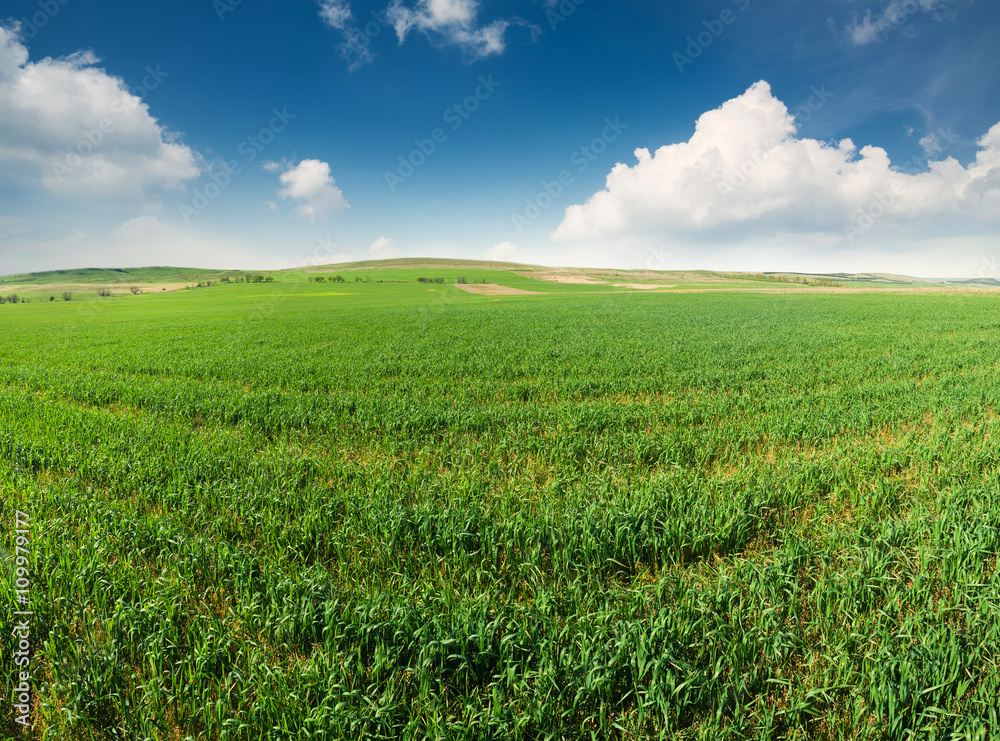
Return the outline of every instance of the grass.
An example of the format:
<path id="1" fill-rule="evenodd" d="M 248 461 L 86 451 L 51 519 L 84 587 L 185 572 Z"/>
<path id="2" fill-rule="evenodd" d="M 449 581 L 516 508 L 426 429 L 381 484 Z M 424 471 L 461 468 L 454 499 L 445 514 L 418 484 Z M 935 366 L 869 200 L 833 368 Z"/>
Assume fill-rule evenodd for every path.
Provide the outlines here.
<path id="1" fill-rule="evenodd" d="M 592 293 L 581 290 L 491 298 L 463 293 L 450 284 L 278 282 L 89 301 L 0 307 L 0 488 L 4 502 L 31 515 L 33 717 L 32 739 L 274 739 L 991 739 L 999 731 L 1000 545 L 999 308 L 989 295 Z M 2 628 L 4 681 L 13 688 L 11 610 Z M 13 737 L 19 729 L 6 714 L 2 732 Z"/>

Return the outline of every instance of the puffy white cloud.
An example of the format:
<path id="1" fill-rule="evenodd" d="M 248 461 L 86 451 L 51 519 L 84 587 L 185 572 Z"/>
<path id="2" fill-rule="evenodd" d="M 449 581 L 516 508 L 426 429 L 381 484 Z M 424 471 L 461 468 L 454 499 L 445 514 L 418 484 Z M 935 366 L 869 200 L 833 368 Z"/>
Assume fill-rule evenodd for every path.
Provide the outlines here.
<path id="1" fill-rule="evenodd" d="M 140 88 L 130 91 L 122 80 L 97 67 L 98 59 L 90 52 L 80 52 L 61 59 L 46 58 L 32 63 L 17 27 L 0 27 L 0 161 L 10 174 L 26 179 L 38 179 L 51 192 L 62 195 L 105 199 L 147 197 L 155 190 L 182 188 L 185 182 L 199 175 L 198 156 L 179 140 L 179 135 L 158 124 L 141 97 L 156 87 L 169 75 L 158 68 L 148 68 Z"/>
<path id="2" fill-rule="evenodd" d="M 392 239 L 387 237 L 381 237 L 374 242 L 369 248 L 368 253 L 371 258 L 379 260 L 399 257 L 400 253 L 395 247 Z"/>
<path id="3" fill-rule="evenodd" d="M 941 144 L 936 134 L 932 132 L 919 139 L 919 144 L 924 150 L 927 156 L 930 157 L 943 151 Z"/>
<path id="4" fill-rule="evenodd" d="M 894 30 L 908 29 L 913 14 L 936 12 L 949 4 L 949 0 L 891 0 L 881 13 L 873 15 L 869 9 L 860 20 L 856 16 L 846 29 L 852 41 L 858 45 L 865 45 L 880 39 L 884 40 Z"/>
<path id="5" fill-rule="evenodd" d="M 526 26 L 531 29 L 534 38 L 540 30 L 519 19 L 496 20 L 484 26 L 477 26 L 479 4 L 477 0 L 417 0 L 416 6 L 412 8 L 403 5 L 403 0 L 392 0 L 387 13 L 401 44 L 411 30 L 416 30 L 459 47 L 474 59 L 502 53 L 505 48 L 505 35 L 508 28 L 513 24 Z"/>
<path id="6" fill-rule="evenodd" d="M 506 241 L 494 245 L 484 252 L 483 258 L 487 260 L 491 260 L 503 262 L 523 262 L 526 256 L 513 242 Z"/>
<path id="7" fill-rule="evenodd" d="M 329 163 L 314 159 L 307 159 L 285 169 L 278 179 L 284 187 L 278 191 L 279 197 L 291 199 L 297 202 L 296 212 L 300 215 L 314 220 L 317 216 L 324 218 L 328 215 L 347 209 L 349 205 L 331 175 Z"/>
<path id="8" fill-rule="evenodd" d="M 966 233 L 993 229 L 1000 212 L 1000 123 L 979 140 L 976 160 L 965 167 L 951 157 L 930 162 L 928 171 L 908 175 L 893 167 L 885 150 L 874 146 L 857 147 L 849 138 L 833 143 L 797 137 L 794 119 L 783 103 L 774 97 L 767 82 L 755 83 L 743 94 L 700 116 L 691 140 L 662 147 L 653 154 L 646 149 L 636 149 L 636 165 L 617 164 L 607 178 L 605 187 L 582 205 L 570 206 L 553 237 L 567 241 L 588 241 L 611 237 L 668 236 L 736 242 L 782 234 L 825 234 L 852 237 L 852 229 L 868 230 L 873 220 L 881 227 L 910 225 L 916 233 L 929 221 L 957 217 Z"/>

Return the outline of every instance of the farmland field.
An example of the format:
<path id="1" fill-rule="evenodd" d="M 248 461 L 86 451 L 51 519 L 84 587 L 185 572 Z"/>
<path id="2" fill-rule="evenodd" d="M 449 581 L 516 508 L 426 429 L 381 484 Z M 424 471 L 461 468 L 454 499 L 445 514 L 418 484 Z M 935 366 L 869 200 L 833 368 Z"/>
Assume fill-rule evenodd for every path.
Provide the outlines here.
<path id="1" fill-rule="evenodd" d="M 239 284 L 161 294 L 0 306 L 0 468 L 7 605 L 2 633 L 5 698 L 14 695 L 15 675 L 14 509 L 30 517 L 32 730 L 24 734 L 4 701 L 2 736 L 54 739 L 979 739 L 1000 735 L 1000 496 L 1000 305 L 995 294 L 597 292 L 580 285 L 552 284 L 544 295 L 479 296 L 457 290 L 452 269 L 445 284 L 421 285 L 405 270 L 383 277 L 406 282 Z M 533 278 L 508 283 L 531 291 Z"/>

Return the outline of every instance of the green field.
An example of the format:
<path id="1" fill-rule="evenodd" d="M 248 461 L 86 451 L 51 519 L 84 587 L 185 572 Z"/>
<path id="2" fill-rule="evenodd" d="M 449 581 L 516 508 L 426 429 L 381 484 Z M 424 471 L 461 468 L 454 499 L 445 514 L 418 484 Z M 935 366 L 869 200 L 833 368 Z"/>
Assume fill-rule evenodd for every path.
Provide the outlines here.
<path id="1" fill-rule="evenodd" d="M 414 279 L 403 268 L 370 274 L 374 282 L 242 284 L 146 295 L 0 306 L 0 466 L 6 555 L 3 672 L 7 698 L 15 695 L 15 508 L 29 515 L 32 730 L 22 734 L 5 700 L 0 736 L 38 739 L 845 739 L 996 739 L 1000 733 L 1000 497 L 1000 303 L 987 294 L 593 292 L 593 286 L 548 284 L 544 295 L 476 296 L 450 285 L 376 282 Z M 478 266 L 462 272 L 532 290 L 524 276 L 489 274 Z"/>

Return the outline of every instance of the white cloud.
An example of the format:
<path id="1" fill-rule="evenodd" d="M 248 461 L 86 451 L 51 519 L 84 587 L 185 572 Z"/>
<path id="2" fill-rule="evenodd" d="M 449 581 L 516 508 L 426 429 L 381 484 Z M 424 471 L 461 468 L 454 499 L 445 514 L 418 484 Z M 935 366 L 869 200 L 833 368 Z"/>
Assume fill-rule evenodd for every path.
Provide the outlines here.
<path id="1" fill-rule="evenodd" d="M 519 19 L 496 20 L 484 26 L 477 26 L 479 4 L 477 0 L 418 0 L 414 8 L 405 7 L 402 0 L 392 0 L 386 15 L 393 25 L 401 44 L 411 30 L 416 30 L 434 38 L 459 47 L 474 59 L 502 53 L 505 48 L 505 33 L 512 24 L 527 26 L 531 29 L 534 38 L 540 30 Z"/>
<path id="2" fill-rule="evenodd" d="M 400 256 L 399 250 L 395 248 L 393 241 L 387 237 L 381 237 L 374 242 L 370 247 L 368 251 L 369 256 L 376 260 L 390 259 Z"/>
<path id="3" fill-rule="evenodd" d="M 514 244 L 508 241 L 505 241 L 494 245 L 484 252 L 483 259 L 505 262 L 524 262 L 526 255 Z"/>
<path id="4" fill-rule="evenodd" d="M 353 15 L 348 0 L 318 0 L 319 9 L 319 15 L 326 25 L 342 33 L 344 40 L 337 48 L 342 59 L 348 63 L 350 71 L 354 71 L 374 60 L 374 56 L 369 49 L 370 39 L 368 35 L 359 30 L 353 22 Z"/>
<path id="5" fill-rule="evenodd" d="M 289 198 L 297 202 L 296 213 L 313 221 L 318 216 L 322 218 L 350 207 L 340 189 L 336 187 L 329 164 L 320 160 L 308 159 L 284 170 L 278 179 L 284 187 L 277 192 L 280 198 Z"/>
<path id="6" fill-rule="evenodd" d="M 885 150 L 871 145 L 858 150 L 848 138 L 834 144 L 798 137 L 794 121 L 784 104 L 772 95 L 769 85 L 761 80 L 743 94 L 700 116 L 691 140 L 659 148 L 652 156 L 647 149 L 638 149 L 636 165 L 617 164 L 607 178 L 605 187 L 582 205 L 570 206 L 553 237 L 567 242 L 634 237 L 658 237 L 735 243 L 781 235 L 825 235 L 843 238 L 859 225 L 867 232 L 870 219 L 881 228 L 907 229 L 919 239 L 928 223 L 938 228 L 945 222 L 966 233 L 995 231 L 1000 212 L 1000 123 L 979 140 L 977 159 L 965 168 L 952 157 L 930 162 L 928 172 L 906 174 L 893 167 Z"/>
<path id="7" fill-rule="evenodd" d="M 935 13 L 948 5 L 949 0 L 890 0 L 887 6 L 879 13 L 873 16 L 869 9 L 860 20 L 855 17 L 846 29 L 852 41 L 858 45 L 863 45 L 887 38 L 888 34 L 895 30 L 908 30 L 912 15 L 919 13 Z"/>
<path id="8" fill-rule="evenodd" d="M 319 13 L 324 22 L 332 28 L 343 30 L 351 20 L 353 16 L 348 0 L 317 0 L 320 8 Z"/>
<path id="9" fill-rule="evenodd" d="M 919 140 L 919 144 L 924 150 L 927 156 L 930 157 L 941 152 L 942 152 L 942 147 L 935 133 L 931 132 Z"/>
<path id="10" fill-rule="evenodd" d="M 179 140 L 179 135 L 159 125 L 140 96 L 154 89 L 169 75 L 158 68 L 148 68 L 141 87 L 130 92 L 121 79 L 96 66 L 98 59 L 90 52 L 80 52 L 64 58 L 31 62 L 16 27 L 0 27 L 0 144 L 0 162 L 9 174 L 28 180 L 38 179 L 49 191 L 61 195 L 104 199 L 146 197 L 156 190 L 182 188 L 184 183 L 200 174 L 196 154 Z"/>

